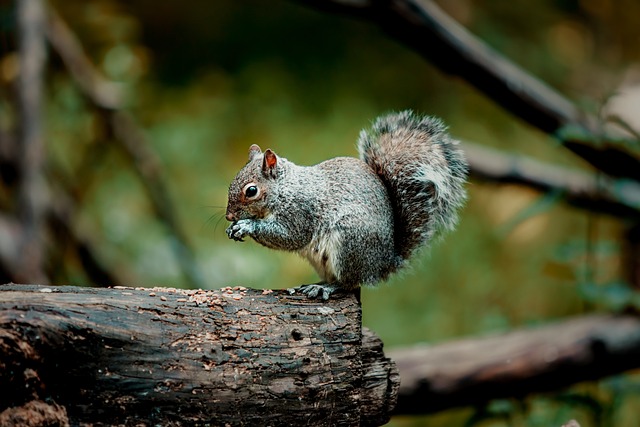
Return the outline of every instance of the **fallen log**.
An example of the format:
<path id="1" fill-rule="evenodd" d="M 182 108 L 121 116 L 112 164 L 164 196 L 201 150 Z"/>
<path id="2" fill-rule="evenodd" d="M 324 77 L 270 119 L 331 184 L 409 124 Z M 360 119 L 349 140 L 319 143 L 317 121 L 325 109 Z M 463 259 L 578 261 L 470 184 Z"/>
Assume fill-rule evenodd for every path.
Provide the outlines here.
<path id="1" fill-rule="evenodd" d="M 386 423 L 395 403 L 399 380 L 394 364 L 383 355 L 381 341 L 371 333 L 362 331 L 360 306 L 354 295 L 338 295 L 327 303 L 314 301 L 282 291 L 260 291 L 240 287 L 211 291 L 191 291 L 174 289 L 49 287 L 11 284 L 0 286 L 0 424 L 4 425 L 20 420 L 32 420 L 31 425 L 123 424 L 168 425 L 338 425 L 343 426 L 380 425 Z"/>
<path id="2" fill-rule="evenodd" d="M 635 315 L 607 315 L 603 314 L 578 317 L 542 327 L 517 330 L 505 334 L 457 340 L 432 346 L 424 345 L 390 351 L 389 355 L 396 364 L 402 378 L 395 414 L 428 414 L 455 407 L 487 404 L 491 399 L 504 398 L 520 398 L 530 394 L 561 389 L 580 382 L 597 380 L 612 375 L 640 368 L 640 318 Z"/>

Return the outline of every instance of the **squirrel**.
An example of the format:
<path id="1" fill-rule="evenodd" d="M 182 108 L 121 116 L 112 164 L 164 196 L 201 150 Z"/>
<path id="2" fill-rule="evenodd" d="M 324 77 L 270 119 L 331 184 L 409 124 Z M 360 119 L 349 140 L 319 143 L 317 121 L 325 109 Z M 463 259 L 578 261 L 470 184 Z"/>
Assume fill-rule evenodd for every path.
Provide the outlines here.
<path id="1" fill-rule="evenodd" d="M 408 110 L 381 116 L 375 120 L 370 130 L 362 130 L 357 143 L 360 159 L 348 157 L 333 158 L 313 166 L 299 166 L 268 149 L 264 152 L 255 144 L 250 147 L 248 161 L 230 184 L 225 218 L 233 223 L 225 230 L 230 239 L 242 241 L 246 235 L 265 247 L 298 253 L 312 264 L 322 280 L 318 283 L 300 286 L 289 291 L 299 291 L 311 298 L 321 297 L 325 301 L 335 290 L 354 291 L 362 285 L 375 285 L 403 267 L 417 250 L 426 246 L 444 230 L 454 230 L 458 220 L 457 212 L 466 200 L 465 182 L 468 172 L 468 164 L 458 142 L 450 137 L 442 121 L 434 117 L 417 115 Z"/>

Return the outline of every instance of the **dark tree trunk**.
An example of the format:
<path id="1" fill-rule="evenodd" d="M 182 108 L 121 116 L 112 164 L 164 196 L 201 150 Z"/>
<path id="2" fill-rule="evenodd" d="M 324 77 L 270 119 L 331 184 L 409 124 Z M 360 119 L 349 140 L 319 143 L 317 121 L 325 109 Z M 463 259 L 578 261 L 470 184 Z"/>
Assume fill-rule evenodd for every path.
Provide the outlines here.
<path id="1" fill-rule="evenodd" d="M 41 418 L 43 412 L 71 423 L 173 425 L 381 425 L 388 421 L 400 384 L 394 364 L 383 356 L 381 342 L 369 332 L 362 333 L 360 305 L 352 295 L 338 295 L 328 303 L 313 301 L 281 291 L 270 292 L 240 288 L 211 291 L 188 291 L 171 289 L 47 287 L 20 285 L 5 285 L 0 287 L 0 422 L 20 417 Z"/>

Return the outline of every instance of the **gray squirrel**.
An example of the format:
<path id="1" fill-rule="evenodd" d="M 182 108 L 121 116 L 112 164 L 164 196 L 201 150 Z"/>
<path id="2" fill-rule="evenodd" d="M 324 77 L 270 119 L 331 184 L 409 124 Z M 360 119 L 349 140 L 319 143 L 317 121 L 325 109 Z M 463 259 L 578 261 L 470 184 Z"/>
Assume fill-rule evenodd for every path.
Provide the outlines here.
<path id="1" fill-rule="evenodd" d="M 335 290 L 355 291 L 360 285 L 376 285 L 404 266 L 416 251 L 431 242 L 441 231 L 454 229 L 458 218 L 457 212 L 467 199 L 464 185 L 468 172 L 468 165 L 458 142 L 450 137 L 444 124 L 438 118 L 416 115 L 410 110 L 378 117 L 370 130 L 361 131 L 358 142 L 360 159 L 344 157 L 333 158 L 313 166 L 298 166 L 268 149 L 264 152 L 255 144 L 250 147 L 248 163 L 239 171 L 229 188 L 226 219 L 233 223 L 225 230 L 229 238 L 240 242 L 247 235 L 263 246 L 298 253 L 312 264 L 323 281 L 294 288 L 312 298 L 321 297 L 326 301 Z"/>

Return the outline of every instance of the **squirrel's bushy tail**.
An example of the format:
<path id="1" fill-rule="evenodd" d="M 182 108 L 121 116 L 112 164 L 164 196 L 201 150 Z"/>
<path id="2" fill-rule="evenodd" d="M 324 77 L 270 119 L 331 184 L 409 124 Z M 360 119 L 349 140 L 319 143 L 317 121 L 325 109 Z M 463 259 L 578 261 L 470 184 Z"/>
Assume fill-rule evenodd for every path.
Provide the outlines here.
<path id="1" fill-rule="evenodd" d="M 395 243 L 397 254 L 406 260 L 418 249 L 431 241 L 441 231 L 454 229 L 458 219 L 457 211 L 464 203 L 466 199 L 464 184 L 468 171 L 468 165 L 458 142 L 450 137 L 446 130 L 446 126 L 437 118 L 426 116 L 416 116 L 410 110 L 379 117 L 370 130 L 364 130 L 360 133 L 358 144 L 361 159 L 367 163 L 382 180 L 390 193 L 394 211 Z"/>

